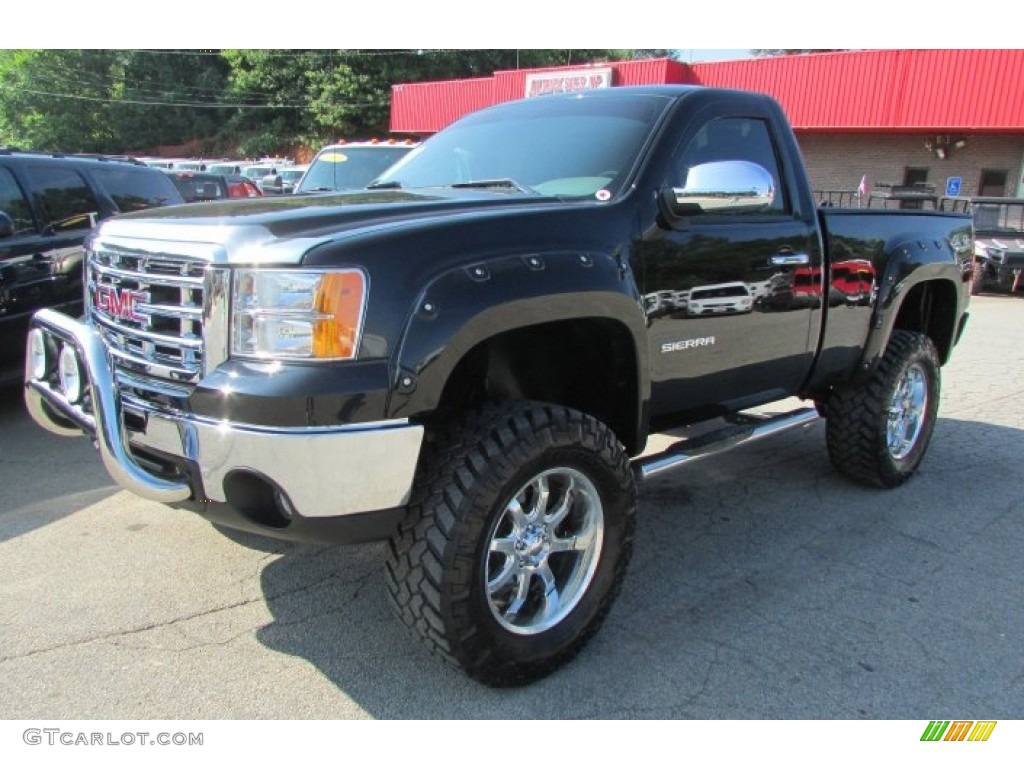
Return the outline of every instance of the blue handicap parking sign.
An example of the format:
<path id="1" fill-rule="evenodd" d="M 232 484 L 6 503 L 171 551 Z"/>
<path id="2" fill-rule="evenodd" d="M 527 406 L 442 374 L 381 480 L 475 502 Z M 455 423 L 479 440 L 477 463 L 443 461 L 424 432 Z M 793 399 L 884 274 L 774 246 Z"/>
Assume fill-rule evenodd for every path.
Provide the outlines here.
<path id="1" fill-rule="evenodd" d="M 962 177 L 952 176 L 954 177 L 948 177 L 946 183 L 946 196 L 960 196 L 962 185 Z"/>

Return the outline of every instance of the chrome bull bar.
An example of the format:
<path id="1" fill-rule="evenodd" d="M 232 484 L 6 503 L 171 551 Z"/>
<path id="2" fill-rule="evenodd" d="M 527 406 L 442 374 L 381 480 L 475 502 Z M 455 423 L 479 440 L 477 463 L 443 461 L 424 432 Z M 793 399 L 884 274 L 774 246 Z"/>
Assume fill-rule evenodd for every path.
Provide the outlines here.
<path id="1" fill-rule="evenodd" d="M 401 419 L 345 425 L 274 427 L 230 422 L 161 408 L 118 390 L 125 373 L 116 371 L 102 336 L 92 326 L 51 310 L 42 310 L 34 316 L 29 333 L 25 378 L 25 400 L 30 415 L 44 428 L 63 437 L 86 433 L 94 438 L 107 471 L 116 483 L 142 497 L 167 504 L 191 499 L 247 506 L 246 488 L 257 487 L 288 510 L 306 517 L 328 517 L 391 509 L 408 503 L 424 431 L 423 426 Z M 190 484 L 155 475 L 132 454 L 139 449 L 189 462 L 198 472 Z"/>
<path id="2" fill-rule="evenodd" d="M 29 333 L 24 396 L 28 412 L 40 426 L 58 435 L 69 436 L 84 432 L 95 439 L 104 467 L 116 483 L 142 497 L 164 503 L 184 501 L 192 496 L 189 484 L 164 479 L 143 468 L 130 453 L 124 427 L 123 406 L 109 354 L 100 336 L 93 327 L 56 311 L 44 309 L 34 315 Z M 47 381 L 49 372 L 59 359 L 58 344 L 62 349 L 69 345 L 74 350 L 91 394 L 92 414 L 87 413 Z M 33 354 L 32 343 L 43 343 L 45 355 L 54 358 L 43 362 L 44 376 L 40 377 L 34 367 L 39 361 Z M 33 334 L 43 334 L 43 340 L 33 342 Z M 73 423 L 77 428 L 69 428 L 65 422 Z"/>

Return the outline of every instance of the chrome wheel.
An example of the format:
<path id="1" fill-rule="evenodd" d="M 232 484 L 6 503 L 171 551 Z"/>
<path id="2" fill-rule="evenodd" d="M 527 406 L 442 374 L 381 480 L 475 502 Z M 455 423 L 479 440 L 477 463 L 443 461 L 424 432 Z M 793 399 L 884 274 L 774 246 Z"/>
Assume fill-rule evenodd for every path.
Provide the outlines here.
<path id="1" fill-rule="evenodd" d="M 830 393 L 826 404 L 828 449 L 831 461 L 837 469 L 857 481 L 880 488 L 894 488 L 908 480 L 917 470 L 925 454 L 936 423 L 941 387 L 940 359 L 936 348 L 929 336 L 919 332 L 898 329 L 893 331 L 884 354 L 866 381 L 837 387 Z"/>
<path id="2" fill-rule="evenodd" d="M 887 431 L 887 444 L 890 455 L 897 461 L 906 458 L 915 447 L 925 422 L 925 416 L 928 404 L 928 386 L 926 373 L 920 364 L 915 364 L 908 367 L 896 385 L 888 410 Z"/>
<path id="3" fill-rule="evenodd" d="M 599 629 L 620 590 L 632 550 L 637 489 L 626 450 L 608 426 L 579 411 L 552 404 L 527 401 L 484 403 L 437 430 L 425 450 L 407 515 L 389 541 L 387 571 L 389 596 L 398 616 L 434 653 L 489 686 L 520 686 L 546 676 L 573 659 Z"/>
<path id="4" fill-rule="evenodd" d="M 575 469 L 558 467 L 539 474 L 526 483 L 507 503 L 498 518 L 489 539 L 485 572 L 487 600 L 492 614 L 503 628 L 515 634 L 528 635 L 544 632 L 557 624 L 569 614 L 587 591 L 596 570 L 603 542 L 604 514 L 600 497 L 594 485 L 586 475 Z"/>

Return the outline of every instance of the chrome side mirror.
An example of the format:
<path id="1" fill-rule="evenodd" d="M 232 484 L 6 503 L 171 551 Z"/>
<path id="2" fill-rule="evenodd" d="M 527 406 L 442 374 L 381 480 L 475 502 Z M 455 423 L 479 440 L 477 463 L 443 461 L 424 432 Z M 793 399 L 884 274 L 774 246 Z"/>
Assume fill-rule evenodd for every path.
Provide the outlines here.
<path id="1" fill-rule="evenodd" d="M 755 163 L 737 160 L 706 163 L 695 166 L 689 170 L 685 187 L 673 188 L 670 195 L 676 215 L 692 215 L 700 213 L 723 213 L 754 212 L 771 208 L 776 193 L 774 180 L 767 170 Z"/>

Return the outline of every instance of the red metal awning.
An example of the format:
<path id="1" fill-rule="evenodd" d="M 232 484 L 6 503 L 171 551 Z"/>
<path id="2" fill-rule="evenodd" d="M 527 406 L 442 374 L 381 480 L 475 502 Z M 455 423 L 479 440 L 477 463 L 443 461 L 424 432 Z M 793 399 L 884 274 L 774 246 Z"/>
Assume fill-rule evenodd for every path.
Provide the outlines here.
<path id="1" fill-rule="evenodd" d="M 1024 50 L 943 49 L 939 50 L 874 50 L 772 57 L 688 65 L 668 58 L 598 64 L 589 68 L 611 68 L 613 85 L 688 83 L 769 93 L 781 103 L 796 130 L 822 132 L 904 132 L 927 131 L 1024 132 L 1024 104 L 1020 83 L 1024 81 Z M 532 75 L 587 70 L 580 66 L 533 70 L 498 71 L 493 77 L 393 86 L 391 131 L 405 133 L 432 133 L 472 110 L 525 96 L 527 79 Z"/>
<path id="2" fill-rule="evenodd" d="M 764 92 L 779 100 L 795 129 L 810 131 L 892 131 L 951 130 L 1006 131 L 1024 130 L 1024 103 L 1020 85 L 1024 71 L 1024 50 L 879 50 L 778 57 L 692 65 L 700 84 Z"/>

